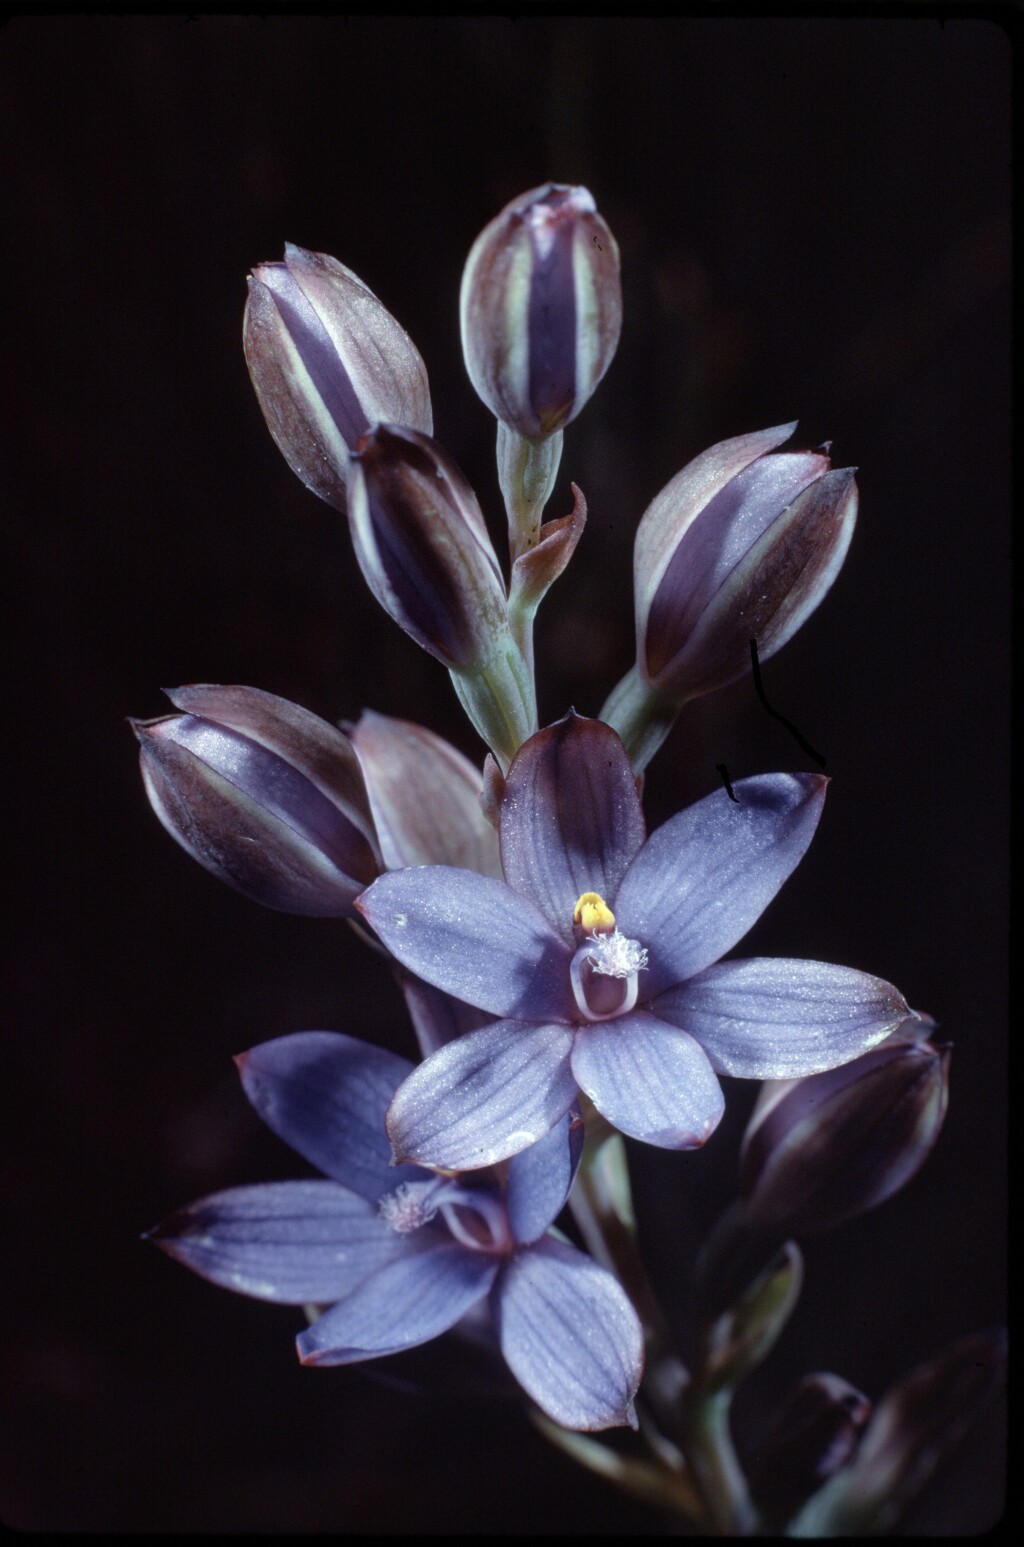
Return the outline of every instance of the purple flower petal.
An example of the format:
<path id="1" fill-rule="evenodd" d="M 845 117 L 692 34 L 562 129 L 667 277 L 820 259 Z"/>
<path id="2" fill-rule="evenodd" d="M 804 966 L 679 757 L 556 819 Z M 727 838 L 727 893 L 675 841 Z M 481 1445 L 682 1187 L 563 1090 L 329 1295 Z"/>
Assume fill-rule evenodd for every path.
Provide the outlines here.
<path id="1" fill-rule="evenodd" d="M 693 1037 L 653 1015 L 640 1011 L 582 1028 L 572 1053 L 572 1069 L 581 1088 L 615 1129 L 645 1142 L 670 1149 L 693 1149 L 705 1143 L 725 1112 L 722 1090 L 706 1054 Z"/>
<path id="2" fill-rule="evenodd" d="M 568 946 L 574 949 L 573 910 L 580 895 L 591 890 L 609 899 L 643 843 L 646 831 L 633 771 L 620 738 L 607 725 L 572 714 L 530 738 L 520 750 L 509 769 L 501 809 L 501 856 L 507 882 L 521 895 L 532 900 Z"/>
<path id="3" fill-rule="evenodd" d="M 659 996 L 653 1007 L 658 1015 L 691 1033 L 701 1043 L 717 1073 L 760 1080 L 800 1077 L 835 1068 L 863 1054 L 901 1025 L 911 1013 L 899 991 L 885 981 L 854 969 L 802 960 L 756 958 L 718 964 Z"/>
<path id="4" fill-rule="evenodd" d="M 635 1424 L 633 1404 L 643 1367 L 643 1330 L 627 1296 L 614 1277 L 570 1245 L 548 1238 L 516 1254 L 506 1266 L 491 1297 L 502 1351 L 510 1369 L 537 1405 L 560 1425 L 575 1430 L 596 1430 L 623 1424 Z"/>
<path id="5" fill-rule="evenodd" d="M 478 769 L 440 737 L 419 725 L 366 711 L 350 735 L 366 777 L 367 790 L 385 862 L 389 870 L 431 863 L 451 865 L 497 877 L 501 875 L 496 831 L 486 817 L 481 804 L 482 775 Z"/>
<path id="6" fill-rule="evenodd" d="M 544 1235 L 567 1201 L 581 1156 L 585 1134 L 579 1110 L 574 1105 L 545 1136 L 513 1157 L 508 1163 L 505 1190 L 505 1200 L 509 1223 L 514 1239 L 521 1245 L 530 1244 Z"/>
<path id="7" fill-rule="evenodd" d="M 646 999 L 710 966 L 746 934 L 801 859 L 812 838 L 821 813 L 827 778 L 808 774 L 774 774 L 745 779 L 734 784 L 735 801 L 721 788 L 683 811 L 652 834 L 626 874 L 614 903 L 620 929 L 649 949 L 649 967 L 641 981 L 641 995 Z"/>
<path id="8" fill-rule="evenodd" d="M 412 1168 L 396 1171 L 384 1127 L 384 1116 L 394 1092 L 414 1066 L 392 1053 L 336 1032 L 308 1031 L 279 1038 L 251 1049 L 237 1059 L 245 1094 L 268 1127 L 319 1170 L 371 1202 L 417 1174 Z"/>
<path id="9" fill-rule="evenodd" d="M 387 1113 L 387 1130 L 397 1158 L 455 1171 L 480 1168 L 508 1158 L 540 1140 L 566 1112 L 577 1094 L 569 1063 L 574 1031 L 561 1025 L 503 1020 L 449 1043 L 416 1069 L 398 1090 Z"/>
<path id="10" fill-rule="evenodd" d="M 414 1248 L 387 1264 L 329 1310 L 296 1340 L 300 1358 L 304 1364 L 344 1365 L 395 1352 L 427 1342 L 452 1327 L 468 1309 L 488 1292 L 500 1265 L 498 1258 L 450 1242 L 421 1244 L 422 1232 Z"/>
<path id="11" fill-rule="evenodd" d="M 346 1294 L 376 1270 L 408 1249 L 408 1242 L 387 1227 L 373 1205 L 332 1181 L 313 1180 L 280 1182 L 234 1188 L 206 1197 L 177 1211 L 148 1235 L 168 1255 L 219 1286 L 261 1299 L 290 1304 L 331 1302 Z"/>
<path id="12" fill-rule="evenodd" d="M 449 994 L 500 1016 L 570 1021 L 574 1008 L 569 979 L 570 954 L 533 905 L 499 881 L 450 867 L 432 866 L 397 871 L 379 878 L 356 903 L 389 950 L 412 972 Z"/>

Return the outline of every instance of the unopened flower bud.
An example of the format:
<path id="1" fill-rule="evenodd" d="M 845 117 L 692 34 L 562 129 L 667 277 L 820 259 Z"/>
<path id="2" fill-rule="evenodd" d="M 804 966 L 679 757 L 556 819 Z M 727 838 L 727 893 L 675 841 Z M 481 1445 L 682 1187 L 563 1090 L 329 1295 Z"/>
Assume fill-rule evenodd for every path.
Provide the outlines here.
<path id="1" fill-rule="evenodd" d="M 635 554 L 638 661 L 645 678 L 661 692 L 682 700 L 727 684 L 750 670 L 750 639 L 756 639 L 759 658 L 764 661 L 792 636 L 823 598 L 839 571 L 851 538 L 858 505 L 853 469 L 833 470 L 826 452 L 773 452 L 773 448 L 792 434 L 795 424 L 718 444 L 683 469 L 650 504 L 637 532 Z"/>
<path id="2" fill-rule="evenodd" d="M 1003 1386 L 1006 1370 L 1006 1337 L 1002 1329 L 966 1336 L 905 1376 L 878 1403 L 850 1464 L 839 1471 L 814 1495 L 789 1528 L 789 1534 L 800 1537 L 878 1536 L 892 1534 L 900 1519 Z"/>
<path id="3" fill-rule="evenodd" d="M 488 662 L 507 627 L 506 591 L 500 568 L 475 493 L 453 459 L 438 443 L 415 431 L 383 423 L 363 437 L 352 460 L 349 503 L 350 528 L 358 562 L 371 591 L 387 612 L 417 643 L 449 667 L 474 667 Z"/>
<path id="4" fill-rule="evenodd" d="M 774 450 L 794 432 L 794 423 L 718 443 L 685 466 L 651 502 L 637 529 L 634 552 L 637 664 L 610 695 L 601 715 L 619 731 L 639 772 L 654 753 L 684 702 L 734 682 L 752 669 L 751 640 L 762 662 L 784 645 L 821 602 L 839 572 L 851 540 L 859 500 L 853 469 L 833 469 L 826 448 L 810 452 L 778 452 Z"/>
<path id="5" fill-rule="evenodd" d="M 468 257 L 462 280 L 460 304 L 463 348 L 467 369 L 475 390 L 498 420 L 532 441 L 554 434 L 577 416 L 605 374 L 618 344 L 622 312 L 618 246 L 586 188 L 549 183 L 512 200 L 477 238 Z"/>
<path id="6" fill-rule="evenodd" d="M 750 1478 L 751 1488 L 763 1515 L 771 1524 L 782 1524 L 850 1460 L 872 1409 L 868 1398 L 841 1377 L 828 1373 L 818 1373 L 806 1376 L 792 1392 L 775 1417 L 759 1447 Z"/>
<path id="7" fill-rule="evenodd" d="M 286 244 L 284 261 L 258 265 L 251 276 L 243 329 L 244 356 L 271 435 L 293 470 L 310 489 L 337 509 L 345 510 L 349 454 L 366 431 L 379 420 L 407 425 L 429 434 L 432 430 L 431 403 L 424 364 L 412 341 L 379 300 L 351 271 L 333 258 Z"/>
<path id="8" fill-rule="evenodd" d="M 356 755 L 346 737 L 313 714 L 275 695 L 242 686 L 194 685 L 167 692 L 180 714 L 132 723 L 140 744 L 142 774 L 150 802 L 166 830 L 205 868 L 253 900 L 280 911 L 317 916 L 353 915 L 353 900 L 382 870 L 363 778 Z"/>
<path id="9" fill-rule="evenodd" d="M 947 1104 L 949 1048 L 938 1049 L 929 1042 L 905 1040 L 896 1035 L 849 1064 L 822 1074 L 764 1085 L 745 1137 L 741 1163 L 741 1183 L 746 1219 L 752 1227 L 799 1235 L 824 1229 L 872 1209 L 903 1187 L 920 1170 L 940 1131 Z"/>

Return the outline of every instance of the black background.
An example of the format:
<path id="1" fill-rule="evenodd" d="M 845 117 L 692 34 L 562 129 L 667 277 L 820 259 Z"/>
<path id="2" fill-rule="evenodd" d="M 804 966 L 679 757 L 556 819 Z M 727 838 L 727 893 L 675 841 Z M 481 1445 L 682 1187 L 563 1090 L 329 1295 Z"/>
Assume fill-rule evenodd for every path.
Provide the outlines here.
<path id="1" fill-rule="evenodd" d="M 667 1526 L 548 1448 L 516 1405 L 413 1396 L 349 1371 L 302 1371 L 292 1351 L 300 1313 L 228 1296 L 183 1272 L 137 1238 L 173 1207 L 208 1190 L 303 1171 L 244 1105 L 229 1055 L 287 1030 L 327 1026 L 413 1052 L 395 988 L 343 926 L 266 913 L 216 884 L 167 839 L 145 804 L 125 716 L 161 713 L 160 686 L 199 680 L 254 683 L 337 719 L 368 706 L 429 723 L 479 757 L 443 672 L 376 610 L 360 579 L 342 520 L 295 481 L 265 432 L 239 348 L 245 273 L 292 241 L 336 255 L 369 283 L 415 338 L 430 370 L 437 429 L 497 519 L 492 423 L 465 379 L 456 332 L 459 274 L 473 236 L 507 199 L 550 178 L 588 185 L 622 246 L 626 319 L 620 351 L 600 392 L 568 433 L 554 515 L 568 510 L 568 477 L 582 484 L 592 513 L 581 551 L 540 614 L 541 714 L 593 713 L 632 658 L 629 544 L 643 507 L 683 462 L 712 441 L 800 416 L 797 446 L 833 439 L 836 465 L 858 465 L 862 514 L 847 565 L 823 607 L 764 672 L 767 695 L 827 757 L 834 780 L 816 845 L 742 950 L 840 961 L 894 980 L 954 1043 L 950 1117 L 926 1170 L 883 1210 L 806 1244 L 807 1288 L 794 1322 L 736 1410 L 742 1446 L 752 1449 L 774 1402 L 807 1369 L 836 1369 L 876 1398 L 906 1368 L 1002 1316 L 1005 1110 L 1009 392 L 1010 41 L 990 20 L 917 17 L 645 20 L 52 17 L 16 18 L 0 36 L 0 107 L 5 145 L 8 609 L 18 629 L 7 665 L 12 1004 L 5 1044 L 6 1373 L 3 1518 L 24 1529 L 655 1534 Z M 733 1081 L 723 1127 L 697 1156 L 635 1150 L 639 1217 L 655 1280 L 682 1328 L 698 1240 L 734 1193 L 738 1146 L 754 1089 Z M 745 682 L 689 708 L 649 772 L 652 825 L 729 775 L 814 766 Z M 1000 1513 L 1001 1430 L 995 1413 L 967 1441 L 907 1525 L 936 1535 L 982 1529 Z"/>

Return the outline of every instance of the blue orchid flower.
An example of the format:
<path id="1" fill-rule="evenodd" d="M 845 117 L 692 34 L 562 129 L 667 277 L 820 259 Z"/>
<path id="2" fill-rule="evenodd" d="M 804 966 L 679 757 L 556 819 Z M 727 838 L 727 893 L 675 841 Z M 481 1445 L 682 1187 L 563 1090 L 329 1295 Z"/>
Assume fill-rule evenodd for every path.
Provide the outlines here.
<path id="1" fill-rule="evenodd" d="M 337 1033 L 309 1030 L 260 1045 L 237 1059 L 245 1093 L 267 1126 L 324 1174 L 324 1179 L 273 1182 L 221 1191 L 179 1210 L 149 1234 L 166 1253 L 218 1285 L 268 1301 L 327 1307 L 297 1339 L 300 1360 L 308 1365 L 347 1365 L 422 1345 L 486 1304 L 501 1353 L 522 1388 L 549 1417 L 569 1429 L 595 1430 L 635 1421 L 632 1407 L 643 1365 L 643 1331 L 618 1280 L 570 1244 L 548 1232 L 572 1185 L 583 1136 L 578 1114 L 568 1111 L 543 1140 L 492 1174 L 465 1179 L 392 1163 L 383 1117 L 396 1089 L 413 1071 L 406 1059 Z"/>
<path id="2" fill-rule="evenodd" d="M 647 838 L 635 778 L 620 738 L 605 724 L 572 715 L 528 740 L 509 769 L 499 814 L 503 881 L 443 865 L 398 870 L 376 880 L 355 904 L 402 966 L 439 989 L 501 1018 L 438 1049 L 401 1085 L 386 1120 L 397 1160 L 462 1170 L 494 1164 L 532 1145 L 562 1118 L 582 1090 L 608 1121 L 623 1133 L 664 1148 L 687 1149 L 704 1144 L 725 1108 L 719 1074 L 762 1080 L 806 1076 L 849 1062 L 882 1040 L 913 1014 L 897 989 L 883 980 L 846 967 L 789 959 L 719 960 L 751 927 L 806 851 L 820 817 L 827 779 L 809 774 L 755 776 L 716 792 L 683 811 Z"/>

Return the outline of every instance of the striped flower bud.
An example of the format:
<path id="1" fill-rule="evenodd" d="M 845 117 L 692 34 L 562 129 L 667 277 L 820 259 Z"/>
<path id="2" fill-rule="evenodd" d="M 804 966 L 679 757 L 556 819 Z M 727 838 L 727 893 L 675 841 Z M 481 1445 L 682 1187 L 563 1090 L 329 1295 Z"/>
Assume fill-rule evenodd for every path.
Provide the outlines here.
<path id="1" fill-rule="evenodd" d="M 355 897 L 378 875 L 382 867 L 361 769 L 347 737 L 313 714 L 277 696 L 249 687 L 194 685 L 167 692 L 180 714 L 132 723 L 140 743 L 142 776 L 152 807 L 169 834 L 205 868 L 254 901 L 281 911 L 316 916 L 350 916 Z"/>
<path id="2" fill-rule="evenodd" d="M 363 437 L 352 460 L 349 506 L 350 528 L 358 562 L 371 591 L 387 612 L 416 642 L 450 668 L 470 668 L 487 663 L 507 628 L 506 591 L 500 568 L 475 493 L 456 463 L 438 443 L 413 430 L 382 424 Z"/>
<path id="3" fill-rule="evenodd" d="M 736 681 L 752 669 L 751 640 L 755 641 L 759 660 L 764 661 L 786 643 L 822 601 L 837 576 L 850 544 L 859 498 L 853 469 L 832 469 L 826 447 L 810 452 L 776 452 L 796 428 L 793 423 L 718 443 L 686 465 L 651 502 L 638 527 L 633 551 L 637 650 L 636 665 L 613 690 L 601 714 L 619 732 L 639 772 L 666 736 L 682 703 Z"/>
<path id="4" fill-rule="evenodd" d="M 941 1129 L 947 1104 L 949 1047 L 938 1049 L 927 1041 L 904 1040 L 897 1034 L 851 1063 L 825 1073 L 764 1086 L 745 1136 L 741 1164 L 741 1185 L 747 1222 L 752 1227 L 799 1235 L 829 1228 L 877 1206 L 904 1186 L 921 1168 Z"/>
<path id="5" fill-rule="evenodd" d="M 661 692 L 682 700 L 727 684 L 750 670 L 749 640 L 756 639 L 760 660 L 767 659 L 792 636 L 823 598 L 838 573 L 850 542 L 857 509 L 857 491 L 852 469 L 833 470 L 826 451 L 776 453 L 773 448 L 792 434 L 795 423 L 715 445 L 674 477 L 649 506 L 637 531 L 635 553 L 638 664 L 647 681 Z"/>
<path id="6" fill-rule="evenodd" d="M 289 465 L 307 487 L 337 509 L 345 510 L 349 453 L 372 424 L 384 420 L 432 433 L 432 413 L 425 366 L 412 341 L 374 294 L 348 269 L 333 258 L 286 244 L 284 261 L 258 265 L 250 278 L 242 341 L 250 374 L 270 432 Z"/>
<path id="7" fill-rule="evenodd" d="M 550 183 L 512 200 L 478 237 L 469 254 L 462 280 L 460 303 L 463 349 L 468 373 L 478 395 L 500 421 L 531 441 L 550 436 L 576 417 L 605 374 L 618 344 L 622 311 L 618 247 L 587 189 Z"/>

